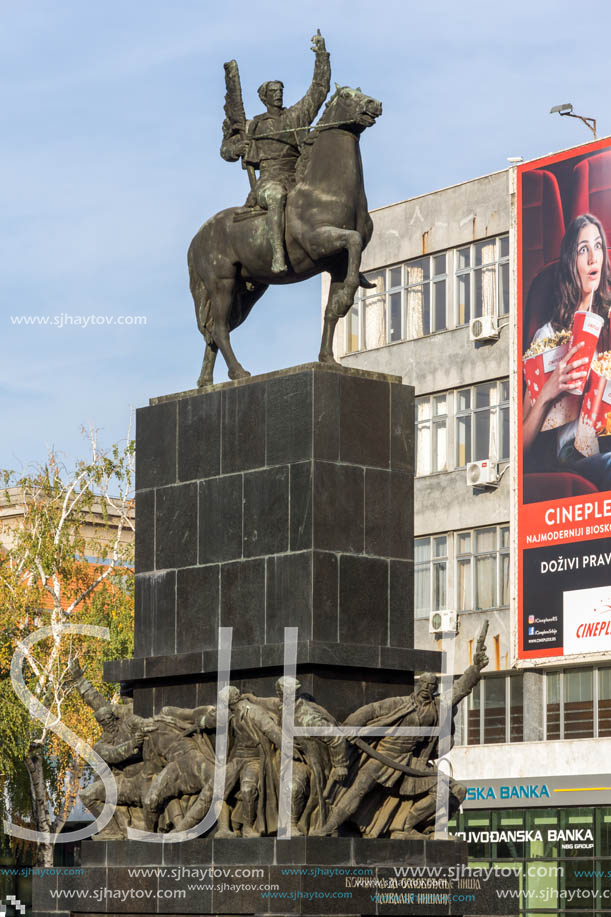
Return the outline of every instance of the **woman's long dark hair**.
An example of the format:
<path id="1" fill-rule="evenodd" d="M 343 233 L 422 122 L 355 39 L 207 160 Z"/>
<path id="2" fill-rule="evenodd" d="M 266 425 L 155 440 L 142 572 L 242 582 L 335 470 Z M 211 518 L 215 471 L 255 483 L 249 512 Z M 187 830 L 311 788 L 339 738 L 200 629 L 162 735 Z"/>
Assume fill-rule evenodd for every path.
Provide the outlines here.
<path id="1" fill-rule="evenodd" d="M 611 273 L 605 233 L 602 225 L 598 218 L 589 213 L 577 216 L 570 224 L 562 240 L 557 281 L 557 297 L 552 319 L 553 326 L 558 329 L 569 329 L 575 312 L 581 303 L 583 292 L 580 278 L 577 269 L 577 259 L 578 239 L 582 229 L 589 224 L 595 225 L 600 234 L 603 247 L 603 259 L 599 285 L 593 296 L 592 310 L 604 318 L 606 323 L 605 330 L 608 330 L 609 310 L 611 303 Z"/>

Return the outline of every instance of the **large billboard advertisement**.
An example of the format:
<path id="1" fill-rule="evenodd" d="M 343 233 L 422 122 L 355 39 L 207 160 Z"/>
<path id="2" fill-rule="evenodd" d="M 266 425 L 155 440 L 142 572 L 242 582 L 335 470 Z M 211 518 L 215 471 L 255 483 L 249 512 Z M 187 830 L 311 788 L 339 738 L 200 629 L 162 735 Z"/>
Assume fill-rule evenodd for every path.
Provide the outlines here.
<path id="1" fill-rule="evenodd" d="M 611 138 L 518 166 L 517 181 L 518 324 L 517 337 L 519 377 L 518 434 L 518 657 L 524 659 L 578 655 L 611 651 L 611 349 L 608 314 L 611 304 L 611 269 L 609 264 L 611 237 Z"/>

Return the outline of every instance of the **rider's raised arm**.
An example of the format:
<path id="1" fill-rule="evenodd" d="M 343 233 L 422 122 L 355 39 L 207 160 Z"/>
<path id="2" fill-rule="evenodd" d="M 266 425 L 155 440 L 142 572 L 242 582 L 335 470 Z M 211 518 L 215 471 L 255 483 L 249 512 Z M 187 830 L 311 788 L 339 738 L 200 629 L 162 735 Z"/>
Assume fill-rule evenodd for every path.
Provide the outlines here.
<path id="1" fill-rule="evenodd" d="M 316 116 L 329 91 L 331 74 L 330 61 L 330 56 L 326 49 L 324 40 L 319 31 L 312 38 L 313 44 L 312 48 L 316 56 L 312 82 L 304 97 L 288 109 L 301 125 L 310 125 Z"/>

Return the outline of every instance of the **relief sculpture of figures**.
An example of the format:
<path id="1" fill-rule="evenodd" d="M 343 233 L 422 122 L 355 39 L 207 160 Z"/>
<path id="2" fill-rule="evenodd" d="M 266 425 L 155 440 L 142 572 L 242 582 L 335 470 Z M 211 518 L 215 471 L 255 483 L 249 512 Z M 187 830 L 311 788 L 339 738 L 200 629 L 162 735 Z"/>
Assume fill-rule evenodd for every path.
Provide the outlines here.
<path id="1" fill-rule="evenodd" d="M 361 254 L 373 234 L 365 193 L 359 141 L 361 133 L 383 113 L 381 103 L 359 90 L 337 85 L 316 125 L 312 125 L 330 89 L 330 63 L 324 40 L 319 30 L 312 40 L 315 59 L 313 81 L 303 98 L 288 108 L 283 107 L 283 82 L 272 79 L 261 84 L 258 93 L 267 110 L 248 121 L 245 116 L 237 62 L 225 63 L 226 96 L 221 157 L 230 162 L 241 160 L 249 178 L 250 190 L 244 206 L 226 209 L 206 221 L 194 238 L 188 252 L 189 277 L 198 327 L 207 343 L 198 387 L 212 385 L 214 364 L 219 348 L 226 362 L 230 379 L 240 379 L 249 375 L 237 359 L 231 347 L 230 332 L 242 323 L 269 285 L 295 283 L 327 270 L 332 275 L 318 360 L 333 364 L 333 338 L 337 321 L 349 311 L 359 285 L 370 286 L 360 271 Z"/>
<path id="2" fill-rule="evenodd" d="M 278 827 L 281 749 L 290 734 L 282 720 L 287 694 L 294 705 L 293 725 L 313 732 L 295 737 L 291 749 L 293 761 L 290 791 L 291 835 L 323 836 L 345 834 L 367 837 L 422 838 L 434 832 L 440 789 L 438 766 L 439 735 L 397 735 L 393 727 L 440 727 L 439 679 L 434 673 L 423 673 L 411 695 L 387 698 L 361 707 L 346 718 L 343 728 L 388 727 L 388 734 L 374 738 L 337 733 L 337 720 L 309 695 L 301 693 L 299 680 L 288 676 L 277 679 L 275 697 L 260 697 L 229 685 L 221 690 L 220 701 L 228 703 L 229 739 L 222 807 L 217 825 L 212 830 L 217 837 L 255 837 L 275 835 Z M 215 739 L 218 712 L 213 705 L 189 709 L 167 707 L 149 720 L 134 715 L 131 704 L 110 704 L 96 691 L 79 670 L 75 670 L 72 680 L 84 699 L 94 710 L 104 732 L 95 749 L 111 766 L 118 786 L 118 806 L 111 823 L 97 838 L 125 837 L 128 825 L 164 833 L 185 831 L 200 823 L 212 805 L 216 760 Z M 473 662 L 454 683 L 448 699 L 453 723 L 459 704 L 480 681 L 482 669 L 488 664 L 485 645 L 486 621 L 476 644 Z M 97 817 L 105 800 L 103 782 L 96 780 L 81 792 L 82 803 Z M 448 803 L 444 816 L 451 818 L 465 798 L 467 788 L 448 777 Z"/>

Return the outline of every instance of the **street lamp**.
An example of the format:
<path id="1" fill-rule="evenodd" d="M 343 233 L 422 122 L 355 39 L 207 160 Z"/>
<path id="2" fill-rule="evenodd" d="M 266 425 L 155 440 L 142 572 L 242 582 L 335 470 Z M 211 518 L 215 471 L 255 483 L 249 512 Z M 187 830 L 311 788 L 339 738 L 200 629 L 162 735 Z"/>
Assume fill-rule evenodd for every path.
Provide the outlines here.
<path id="1" fill-rule="evenodd" d="M 573 111 L 573 105 L 570 103 L 565 103 L 563 104 L 554 106 L 550 109 L 550 113 L 557 113 L 563 116 L 567 116 L 579 119 L 591 130 L 595 139 L 597 138 L 596 127 L 596 118 L 588 117 L 576 114 Z"/>

